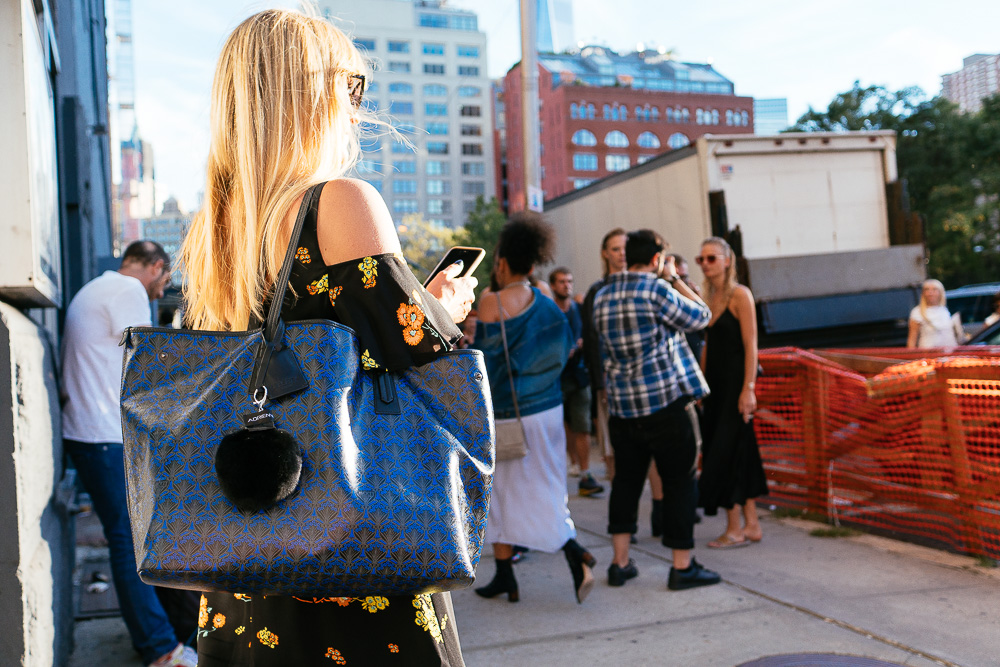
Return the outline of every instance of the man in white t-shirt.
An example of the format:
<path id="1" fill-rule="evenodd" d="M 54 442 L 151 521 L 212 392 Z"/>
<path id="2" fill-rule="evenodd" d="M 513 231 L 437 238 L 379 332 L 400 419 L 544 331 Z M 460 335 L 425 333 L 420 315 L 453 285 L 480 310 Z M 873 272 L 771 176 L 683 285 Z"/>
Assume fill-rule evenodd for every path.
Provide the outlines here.
<path id="1" fill-rule="evenodd" d="M 119 402 L 123 352 L 119 344 L 125 327 L 151 325 L 150 301 L 161 298 L 170 278 L 170 258 L 160 245 L 150 241 L 137 241 L 127 247 L 119 271 L 108 271 L 84 285 L 71 302 L 67 311 L 62 342 L 62 371 L 64 399 L 62 429 L 65 449 L 70 456 L 102 524 L 108 544 L 112 574 L 122 614 L 134 645 L 146 665 L 193 667 L 198 660 L 194 651 L 179 642 L 153 587 L 142 582 L 138 577 L 126 498 L 121 418 Z"/>

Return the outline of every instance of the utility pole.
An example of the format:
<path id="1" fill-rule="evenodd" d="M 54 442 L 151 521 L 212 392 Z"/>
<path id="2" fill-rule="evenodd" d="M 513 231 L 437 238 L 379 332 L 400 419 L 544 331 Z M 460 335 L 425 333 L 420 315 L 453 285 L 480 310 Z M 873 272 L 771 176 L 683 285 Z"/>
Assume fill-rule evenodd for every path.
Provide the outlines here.
<path id="1" fill-rule="evenodd" d="M 522 57 L 521 64 L 522 120 L 524 191 L 526 208 L 541 211 L 541 199 L 539 113 L 539 83 L 537 49 L 537 0 L 520 0 Z"/>

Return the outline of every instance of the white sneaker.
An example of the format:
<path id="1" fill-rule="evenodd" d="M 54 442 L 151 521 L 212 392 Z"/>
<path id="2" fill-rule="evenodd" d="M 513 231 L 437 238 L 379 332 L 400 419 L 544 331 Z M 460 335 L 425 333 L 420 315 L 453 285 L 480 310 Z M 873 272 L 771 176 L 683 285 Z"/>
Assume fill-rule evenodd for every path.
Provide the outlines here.
<path id="1" fill-rule="evenodd" d="M 569 476 L 574 477 L 580 477 L 581 471 L 579 465 L 575 463 L 571 463 L 568 468 L 568 472 Z"/>
<path id="2" fill-rule="evenodd" d="M 169 653 L 162 656 L 152 663 L 149 667 L 197 667 L 198 659 L 197 652 L 190 647 L 179 643 L 174 650 Z"/>

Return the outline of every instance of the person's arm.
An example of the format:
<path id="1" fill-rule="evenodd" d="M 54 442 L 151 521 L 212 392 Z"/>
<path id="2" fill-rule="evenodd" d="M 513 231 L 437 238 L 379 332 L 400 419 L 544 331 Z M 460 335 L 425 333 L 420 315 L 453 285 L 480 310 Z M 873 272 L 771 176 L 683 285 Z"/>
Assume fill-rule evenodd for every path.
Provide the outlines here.
<path id="1" fill-rule="evenodd" d="M 743 286 L 737 286 L 733 296 L 734 311 L 739 322 L 745 357 L 744 366 L 744 381 L 738 401 L 738 408 L 745 422 L 749 422 L 757 407 L 755 390 L 758 362 L 758 351 L 757 328 L 754 299 L 749 289 Z"/>
<path id="2" fill-rule="evenodd" d="M 695 300 L 683 295 L 679 290 L 665 288 L 665 281 L 658 284 L 662 286 L 657 289 L 655 298 L 659 300 L 660 316 L 663 322 L 669 326 L 684 332 L 696 331 L 706 328 L 711 318 L 711 312 L 705 303 L 695 294 Z M 693 293 L 685 286 L 689 293 Z M 678 280 L 678 284 L 682 283 Z"/>
<path id="3" fill-rule="evenodd" d="M 916 320 L 910 318 L 909 325 L 908 336 L 906 346 L 908 348 L 916 348 L 919 335 L 920 323 Z"/>

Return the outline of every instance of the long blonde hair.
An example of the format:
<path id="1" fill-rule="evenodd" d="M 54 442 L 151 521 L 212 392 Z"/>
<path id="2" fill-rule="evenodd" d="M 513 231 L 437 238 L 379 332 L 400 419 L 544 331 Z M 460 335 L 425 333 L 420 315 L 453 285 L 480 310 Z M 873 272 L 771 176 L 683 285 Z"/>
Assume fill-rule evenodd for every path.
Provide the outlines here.
<path id="1" fill-rule="evenodd" d="M 706 239 L 701 243 L 701 248 L 709 244 L 714 244 L 722 249 L 724 257 L 729 260 L 729 265 L 726 269 L 721 293 L 725 296 L 725 301 L 727 304 L 732 293 L 738 283 L 737 278 L 736 259 L 735 254 L 726 240 L 720 237 L 713 236 Z M 703 290 L 708 300 L 712 300 L 718 291 L 706 277 L 703 283 Z"/>
<path id="2" fill-rule="evenodd" d="M 921 316 L 924 322 L 930 322 L 927 315 L 927 308 L 930 307 L 923 292 L 923 288 L 929 285 L 936 287 L 940 291 L 941 299 L 939 306 L 946 307 L 946 297 L 944 285 L 939 280 L 933 279 L 928 279 L 922 282 L 919 309 Z"/>
<path id="3" fill-rule="evenodd" d="M 203 209 L 195 216 L 180 252 L 185 272 L 186 323 L 194 328 L 233 330 L 246 328 L 252 316 L 263 318 L 263 304 L 271 292 L 282 262 L 288 232 L 283 223 L 290 207 L 311 185 L 343 176 L 359 159 L 361 152 L 357 124 L 366 117 L 363 110 L 354 111 L 347 92 L 350 74 L 370 75 L 366 63 L 352 41 L 340 30 L 323 19 L 288 10 L 267 10 L 247 18 L 233 31 L 222 48 L 213 83 L 211 109 L 211 138 Z"/>

